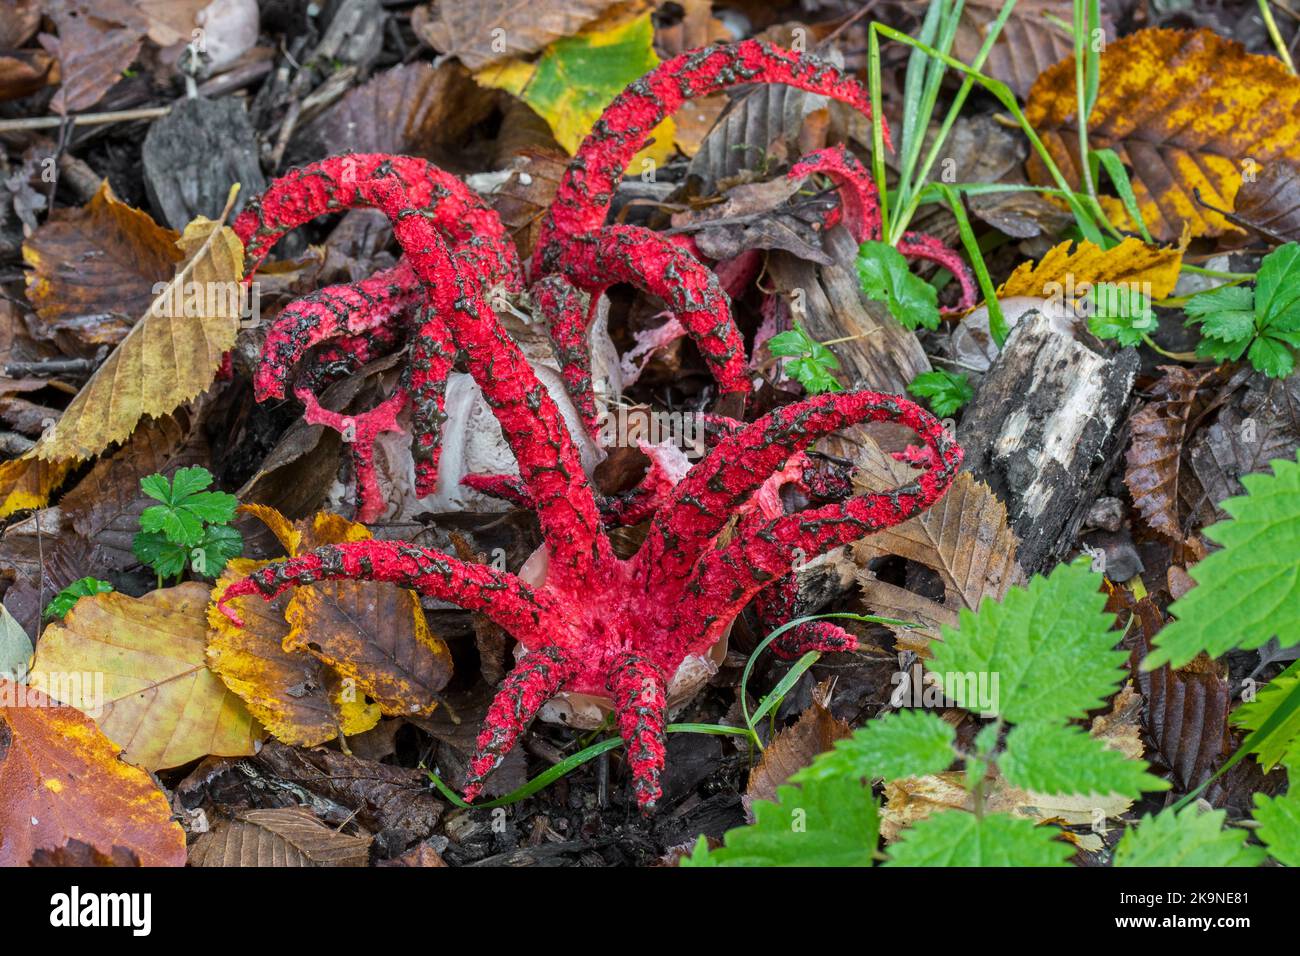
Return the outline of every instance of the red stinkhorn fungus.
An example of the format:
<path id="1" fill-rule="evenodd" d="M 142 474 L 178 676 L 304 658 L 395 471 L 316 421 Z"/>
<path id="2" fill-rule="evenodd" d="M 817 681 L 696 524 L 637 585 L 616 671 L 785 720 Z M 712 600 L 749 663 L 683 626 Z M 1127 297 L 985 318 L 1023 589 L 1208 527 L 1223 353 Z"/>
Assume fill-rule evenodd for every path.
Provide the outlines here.
<path id="1" fill-rule="evenodd" d="M 571 162 L 542 225 L 532 265 L 532 295 L 555 344 L 564 383 L 588 429 L 598 438 L 598 419 L 585 336 L 592 308 L 607 287 L 624 281 L 659 297 L 670 305 L 670 326 L 694 337 L 724 394 L 744 395 L 751 389 L 741 335 L 732 319 L 723 281 L 695 257 L 690 239 L 663 236 L 639 227 L 604 225 L 619 178 L 657 124 L 691 98 L 749 83 L 784 83 L 850 104 L 870 116 L 868 93 L 858 81 L 819 59 L 750 40 L 733 45 L 705 48 L 672 58 L 627 88 L 610 104 Z M 417 496 L 435 490 L 446 380 L 456 353 L 441 315 L 429 307 L 409 262 L 355 283 L 323 289 L 287 306 L 269 330 L 254 381 L 257 399 L 283 397 L 290 374 L 314 347 L 321 346 L 311 367 L 302 372 L 293 391 L 318 393 L 323 384 L 409 341 L 411 353 L 398 391 L 381 408 L 336 419 L 313 410 L 316 421 L 344 424 L 352 449 L 360 521 L 375 520 L 383 508 L 374 468 L 373 436 L 392 428 L 396 415 L 411 401 Z M 460 261 L 487 285 L 517 292 L 523 284 L 517 254 L 497 216 L 458 179 L 417 158 L 349 153 L 294 170 L 276 182 L 237 219 L 233 227 L 246 246 L 249 279 L 279 237 L 317 216 L 368 204 L 357 185 L 378 175 L 398 179 L 411 205 L 430 218 Z M 858 239 L 879 237 L 880 220 L 874 182 L 843 147 L 817 151 L 794 166 L 792 177 L 825 172 L 840 188 L 841 214 Z M 973 284 L 959 257 L 930 236 L 908 233 L 898 247 L 906 255 L 945 265 L 961 282 L 964 306 L 973 298 Z"/>
<path id="2" fill-rule="evenodd" d="M 313 347 L 326 342 L 349 345 L 352 358 L 344 371 L 378 355 L 377 344 L 412 337 L 411 357 L 404 372 L 402 387 L 377 409 L 355 415 L 331 417 L 316 403 L 309 403 L 315 422 L 342 430 L 351 445 L 357 485 L 359 521 L 373 521 L 383 508 L 374 467 L 374 438 L 380 431 L 397 430 L 395 416 L 413 396 L 412 428 L 415 433 L 416 493 L 423 497 L 435 489 L 445 386 L 455 353 L 439 315 L 423 308 L 424 294 L 408 263 L 402 263 L 359 282 L 319 290 L 286 306 L 269 329 L 253 381 L 257 400 L 283 397 L 289 375 Z M 272 246 L 286 233 L 324 214 L 368 205 L 357 184 L 379 174 L 397 176 L 408 196 L 452 243 L 455 254 L 491 285 L 517 292 L 522 286 L 517 253 L 498 217 L 459 179 L 418 158 L 374 154 L 346 154 L 296 169 L 275 182 L 236 219 L 233 228 L 247 249 L 246 276 L 250 280 Z M 313 372 L 317 381 L 294 390 L 304 402 L 303 388 L 319 387 L 320 364 Z M 337 349 L 324 362 L 338 359 Z M 399 326 L 411 323 L 410 333 Z"/>
<path id="3" fill-rule="evenodd" d="M 615 557 L 574 444 L 553 401 L 483 299 L 483 277 L 449 249 L 435 225 L 410 201 L 400 180 L 390 177 L 358 184 L 365 199 L 388 214 L 410 266 L 424 285 L 428 306 L 440 315 L 499 422 L 520 467 L 520 486 L 538 512 L 548 560 L 543 581 L 533 588 L 509 573 L 401 542 L 367 541 L 336 545 L 266 567 L 227 589 L 221 606 L 240 596 L 258 594 L 268 599 L 290 587 L 338 578 L 390 581 L 486 615 L 517 639 L 527 651 L 500 689 L 481 733 L 464 794 L 471 800 L 544 702 L 560 690 L 612 696 L 619 728 L 626 741 L 637 802 L 648 809 L 658 799 L 664 755 L 664 688 L 686 656 L 706 651 L 757 592 L 790 572 L 796 557 L 811 557 L 917 514 L 943 495 L 960 465 L 961 452 L 933 417 L 905 399 L 863 391 L 819 396 L 778 410 L 728 435 L 678 482 L 651 520 L 646 540 L 628 560 Z M 927 448 L 913 457 L 928 469 L 902 489 L 852 498 L 798 513 L 770 515 L 751 509 L 724 547 L 715 544 L 724 527 L 793 456 L 842 427 L 868 421 L 895 421 L 917 432 Z"/>
<path id="4" fill-rule="evenodd" d="M 832 180 L 839 194 L 840 206 L 834 215 L 827 218 L 826 225 L 833 226 L 842 219 L 858 243 L 880 239 L 882 227 L 877 188 L 873 178 L 854 155 L 841 145 L 820 150 L 802 157 L 789 173 L 790 178 L 802 178 L 819 172 Z M 929 260 L 947 269 L 958 281 L 961 291 L 960 303 L 949 312 L 961 312 L 973 308 L 976 300 L 976 287 L 969 270 L 959 255 L 935 237 L 920 232 L 905 232 L 895 248 L 907 258 Z"/>

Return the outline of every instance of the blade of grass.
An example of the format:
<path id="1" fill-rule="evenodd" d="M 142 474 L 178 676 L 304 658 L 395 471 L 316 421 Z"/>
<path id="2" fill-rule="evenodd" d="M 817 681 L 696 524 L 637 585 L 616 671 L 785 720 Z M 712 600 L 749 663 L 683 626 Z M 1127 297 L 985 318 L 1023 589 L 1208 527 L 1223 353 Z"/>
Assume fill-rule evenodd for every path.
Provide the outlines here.
<path id="1" fill-rule="evenodd" d="M 431 770 L 425 770 L 431 781 L 447 801 L 462 809 L 490 809 L 516 803 L 539 791 L 594 758 L 615 749 L 623 744 L 622 737 L 612 737 L 587 747 L 556 764 L 515 790 L 497 799 L 470 804 L 465 801 Z M 667 725 L 667 733 L 693 733 L 748 737 L 751 733 L 745 729 L 711 724 L 684 723 Z"/>
<path id="2" fill-rule="evenodd" d="M 869 30 L 868 81 L 872 112 L 872 155 L 873 175 L 876 181 L 883 236 L 889 234 L 889 196 L 886 178 L 884 152 L 884 119 L 881 86 L 881 63 L 879 38 L 874 29 Z"/>
<path id="3" fill-rule="evenodd" d="M 904 33 L 874 20 L 870 27 L 869 42 L 874 51 L 876 80 L 879 80 L 879 46 L 877 34 L 915 48 L 955 69 L 988 91 L 1010 113 L 1042 160 L 1058 189 L 1072 195 L 1073 191 L 1038 135 L 1021 110 L 1014 94 L 1007 85 L 980 72 L 975 68 L 916 40 Z M 1084 233 L 1100 234 L 1097 224 L 1086 207 L 1076 201 L 1069 203 Z M 931 151 L 921 172 L 922 177 L 927 175 L 942 145 L 940 140 Z M 1004 22 L 1016 0 L 1007 0 L 998 20 Z M 970 93 L 965 81 L 954 102 L 956 108 L 964 101 L 963 90 Z M 899 232 L 896 225 L 891 229 L 886 222 L 884 235 L 892 237 Z M 945 126 L 950 127 L 955 120 L 955 113 L 951 108 L 949 116 L 945 121 Z M 982 66 L 982 56 L 975 59 Z M 991 50 L 991 43 L 985 45 Z M 983 47 L 981 53 L 986 57 Z"/>
<path id="4" fill-rule="evenodd" d="M 1096 158 L 1114 185 L 1129 215 L 1137 224 L 1142 238 L 1149 244 L 1153 244 L 1154 240 L 1148 230 L 1141 212 L 1127 172 L 1118 154 L 1112 149 L 1092 150 L 1091 155 Z"/>
<path id="5" fill-rule="evenodd" d="M 913 138 L 906 142 L 899 178 L 897 208 L 907 208 L 911 194 L 921 185 L 913 180 L 913 174 L 924 143 L 925 133 L 933 113 L 946 68 L 943 64 L 914 49 L 911 56 L 921 58 L 925 64 L 923 88 L 916 106 L 916 114 L 913 118 Z M 940 13 L 937 25 L 937 42 L 932 44 L 947 55 L 951 50 L 964 6 L 964 0 L 951 3 L 947 0 L 939 0 L 931 5 L 931 10 L 938 9 Z M 922 38 L 922 42 L 931 43 L 931 40 Z M 909 70 L 912 61 L 909 57 Z"/>
<path id="6" fill-rule="evenodd" d="M 1001 348 L 1009 331 L 978 242 L 972 229 L 960 195 L 948 185 L 936 184 L 946 200 L 957 222 L 960 237 L 988 308 L 990 333 L 996 345 Z"/>
<path id="7" fill-rule="evenodd" d="M 750 655 L 743 670 L 739 691 L 743 717 L 754 744 L 762 750 L 762 746 L 754 727 L 758 720 L 751 715 L 748 706 L 747 684 L 757 658 L 776 638 L 793 628 L 811 621 L 831 619 L 847 619 L 867 623 L 875 623 L 912 628 L 920 626 L 916 623 L 872 615 L 865 615 L 848 612 L 834 612 L 820 615 L 813 615 L 797 618 L 777 628 L 761 641 Z"/>
<path id="8" fill-rule="evenodd" d="M 1258 5 L 1270 37 L 1282 60 L 1291 74 L 1296 75 L 1297 71 L 1288 48 L 1281 35 L 1271 10 L 1268 0 L 1258 0 Z"/>

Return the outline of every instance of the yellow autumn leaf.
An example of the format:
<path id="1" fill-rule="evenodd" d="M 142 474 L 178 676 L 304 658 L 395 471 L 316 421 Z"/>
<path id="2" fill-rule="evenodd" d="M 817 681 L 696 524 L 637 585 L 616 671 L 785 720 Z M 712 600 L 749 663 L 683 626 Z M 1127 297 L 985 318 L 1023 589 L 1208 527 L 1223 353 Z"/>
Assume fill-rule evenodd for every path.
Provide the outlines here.
<path id="1" fill-rule="evenodd" d="M 548 123 L 557 141 L 572 154 L 619 91 L 660 64 L 653 47 L 654 31 L 649 12 L 629 19 L 616 14 L 594 22 L 575 35 L 552 42 L 535 62 L 514 59 L 487 66 L 475 74 L 475 79 L 483 86 L 505 90 L 522 99 Z M 671 155 L 674 138 L 673 120 L 667 118 L 652 131 L 653 142 L 635 156 L 628 170 L 640 173 L 643 161 L 661 164 Z"/>
<path id="2" fill-rule="evenodd" d="M 1196 200 L 1195 190 L 1208 205 L 1231 210 L 1239 184 L 1273 160 L 1300 161 L 1300 81 L 1275 57 L 1247 53 L 1243 46 L 1207 30 L 1145 29 L 1108 44 L 1100 56 L 1099 96 L 1087 122 L 1091 149 L 1113 148 L 1127 168 L 1142 215 L 1153 236 L 1168 241 L 1179 238 L 1185 224 L 1194 236 L 1219 234 L 1236 228 Z M 1080 173 L 1074 60 L 1072 56 L 1043 72 L 1031 89 L 1025 113 L 1067 180 L 1078 186 Z M 1053 183 L 1041 159 L 1035 153 L 1028 162 L 1030 177 L 1039 186 Z"/>
<path id="3" fill-rule="evenodd" d="M 439 693 L 451 678 L 453 667 L 449 648 L 430 628 L 416 593 L 389 583 L 336 580 L 296 589 L 284 613 L 291 630 L 283 641 L 284 650 L 310 653 L 379 705 L 385 716 L 427 714 L 435 708 Z M 307 523 L 300 538 L 304 552 L 325 545 L 370 539 L 371 533 L 365 526 L 328 512 L 319 512 Z"/>
<path id="4" fill-rule="evenodd" d="M 190 582 L 135 598 L 116 592 L 81 598 L 61 623 L 50 623 L 39 640 L 28 684 L 94 718 L 103 732 L 123 749 L 123 758 L 150 771 L 175 767 L 208 755 L 239 756 L 252 754 L 262 733 L 245 707 L 206 666 L 208 585 Z"/>
<path id="5" fill-rule="evenodd" d="M 42 461 L 32 457 L 23 457 L 0 463 L 0 519 L 6 518 L 18 511 L 43 507 L 47 504 L 50 494 L 60 485 L 75 464 L 72 460 L 53 462 Z"/>
<path id="6" fill-rule="evenodd" d="M 1095 286 L 1103 283 L 1144 285 L 1152 299 L 1164 298 L 1172 292 L 1177 281 L 1182 259 L 1183 246 L 1151 246 L 1131 237 L 1107 251 L 1088 241 L 1081 241 L 1071 250 L 1071 241 L 1065 241 L 1049 250 L 1038 263 L 1023 262 L 996 291 L 999 299 L 1021 296 L 1044 298 L 1051 296 L 1053 284 L 1058 284 L 1068 297 L 1072 288 L 1081 296 L 1084 282 Z"/>
<path id="7" fill-rule="evenodd" d="M 360 734 L 376 726 L 381 716 L 378 706 L 369 703 L 330 668 L 309 654 L 286 651 L 282 644 L 290 629 L 283 615 L 289 599 L 287 594 L 268 602 L 254 596 L 235 599 L 230 604 L 245 622 L 245 627 L 237 627 L 215 607 L 229 586 L 269 562 L 238 558 L 231 560 L 211 591 L 208 615 L 207 663 L 274 738 L 293 746 L 314 746 L 344 735 Z"/>
<path id="8" fill-rule="evenodd" d="M 223 354 L 234 345 L 243 304 L 243 246 L 230 228 L 200 216 L 188 225 L 177 243 L 186 263 L 76 396 L 55 425 L 47 430 L 28 456 L 48 461 L 84 460 L 97 454 L 113 443 L 126 439 L 144 415 L 163 416 L 209 387 Z"/>

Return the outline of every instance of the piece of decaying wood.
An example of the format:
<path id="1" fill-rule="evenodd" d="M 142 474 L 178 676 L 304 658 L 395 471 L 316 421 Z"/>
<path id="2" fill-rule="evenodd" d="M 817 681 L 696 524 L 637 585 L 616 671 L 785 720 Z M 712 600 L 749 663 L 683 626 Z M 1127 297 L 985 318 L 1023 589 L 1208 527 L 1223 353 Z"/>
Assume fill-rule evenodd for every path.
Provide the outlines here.
<path id="1" fill-rule="evenodd" d="M 242 185 L 232 215 L 265 189 L 266 183 L 259 164 L 253 130 L 243 106 L 237 99 L 209 100 L 195 98 L 180 102 L 169 115 L 152 123 L 143 145 L 142 156 L 145 184 L 152 209 L 161 221 L 180 232 L 197 214 L 215 218 L 223 211 L 232 184 Z"/>
<path id="2" fill-rule="evenodd" d="M 1041 571 L 1065 556 L 1083 519 L 1109 469 L 1108 464 L 1115 453 L 1139 360 L 1135 349 L 1101 352 L 1079 340 L 1081 334 L 1034 311 L 1022 317 L 981 383 L 957 434 L 966 454 L 964 467 L 988 484 L 1006 506 L 1013 529 L 1021 541 L 1020 564 L 1029 575 Z"/>
<path id="3" fill-rule="evenodd" d="M 930 364 L 916 336 L 894 319 L 883 305 L 863 296 L 853 265 L 858 246 L 841 226 L 825 236 L 825 250 L 836 262 L 826 267 L 798 258 L 787 252 L 773 251 L 768 258 L 768 273 L 777 291 L 814 340 L 825 341 L 853 338 L 830 346 L 841 362 L 840 378 L 847 386 L 901 394 L 917 375 L 930 369 Z"/>

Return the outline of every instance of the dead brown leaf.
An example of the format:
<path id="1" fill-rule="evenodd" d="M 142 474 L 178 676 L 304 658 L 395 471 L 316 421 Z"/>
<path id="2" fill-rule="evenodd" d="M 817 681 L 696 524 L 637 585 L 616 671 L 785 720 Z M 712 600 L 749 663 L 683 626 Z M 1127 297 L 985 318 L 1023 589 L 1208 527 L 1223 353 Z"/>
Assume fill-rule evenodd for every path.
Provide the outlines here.
<path id="1" fill-rule="evenodd" d="M 1252 177 L 1247 177 L 1236 196 L 1234 221 L 1255 228 L 1274 241 L 1300 241 L 1300 172 L 1292 163 L 1279 161 L 1267 164 L 1261 172 Z"/>
<path id="2" fill-rule="evenodd" d="M 155 223 L 149 215 L 116 199 L 106 179 L 93 199 L 81 208 L 59 209 L 23 243 L 23 258 L 29 269 L 26 277 L 27 295 L 41 321 L 37 334 L 62 333 L 87 346 L 116 345 L 126 334 L 134 320 L 147 311 L 157 295 L 153 285 L 170 280 L 182 255 L 176 245 L 178 234 Z"/>
<path id="3" fill-rule="evenodd" d="M 1178 510 L 1178 487 L 1182 449 L 1193 401 L 1199 388 L 1211 372 L 1198 372 L 1178 366 L 1160 366 L 1163 376 L 1153 389 L 1151 401 L 1130 418 L 1131 440 L 1126 456 L 1125 482 L 1131 492 L 1135 506 L 1152 529 L 1178 543 L 1183 538 Z"/>
<path id="4" fill-rule="evenodd" d="M 255 758 L 274 775 L 304 788 L 353 812 L 358 823 L 375 834 L 376 841 L 382 846 L 400 849 L 429 836 L 440 821 L 444 806 L 431 792 L 427 775 L 419 769 L 392 766 L 323 748 L 301 749 L 270 741 Z"/>
<path id="5" fill-rule="evenodd" d="M 39 27 L 43 11 L 43 0 L 0 0 L 0 50 L 15 50 L 26 44 L 36 33 Z"/>
<path id="6" fill-rule="evenodd" d="M 374 727 L 380 718 L 378 707 L 369 706 L 353 691 L 346 689 L 336 672 L 309 654 L 291 653 L 282 648 L 290 627 L 283 617 L 289 596 L 283 595 L 269 602 L 253 597 L 235 599 L 231 605 L 246 623 L 239 629 L 213 606 L 208 611 L 209 630 L 206 656 L 208 664 L 274 738 L 297 746 L 314 746 L 342 735 L 359 734 Z M 214 603 L 229 585 L 266 563 L 234 558 L 211 592 Z"/>
<path id="7" fill-rule="evenodd" d="M 834 717 L 829 708 L 831 681 L 826 681 L 814 690 L 812 705 L 803 713 L 795 724 L 780 731 L 764 751 L 761 760 L 750 773 L 742 801 L 748 821 L 753 822 L 752 806 L 755 800 L 777 801 L 777 787 L 787 783 L 792 775 L 812 762 L 817 755 L 831 749 L 836 741 L 851 736 L 852 729 L 847 722 Z"/>
<path id="8" fill-rule="evenodd" d="M 96 104 L 134 61 L 140 50 L 147 27 L 146 19 L 126 0 L 45 0 L 45 11 L 57 25 L 58 38 L 42 33 L 39 38 L 42 46 L 60 61 L 62 85 L 50 105 L 55 112 L 65 114 L 82 111 Z"/>
<path id="9" fill-rule="evenodd" d="M 411 23 L 417 35 L 440 53 L 456 57 L 471 70 L 477 71 L 485 65 L 538 52 L 555 40 L 570 36 L 615 5 L 616 0 L 481 0 L 467 4 L 457 0 L 436 0 L 414 10 Z"/>
<path id="10" fill-rule="evenodd" d="M 1016 560 L 1017 540 L 1007 521 L 1006 508 L 988 488 L 963 471 L 943 499 L 923 514 L 904 523 L 863 538 L 852 546 L 853 559 L 860 569 L 859 578 L 863 599 L 872 612 L 921 623 L 920 629 L 895 629 L 899 648 L 924 652 L 932 639 L 939 639 L 941 625 L 956 625 L 960 609 L 976 610 L 985 597 L 1000 600 L 1011 586 L 1024 583 L 1025 577 Z M 934 599 L 880 580 L 868 567 L 872 561 L 892 554 L 924 566 L 937 575 L 943 593 Z M 860 492 L 890 488 L 906 482 L 914 472 L 905 464 L 892 459 L 874 444 L 865 444 L 857 462 L 860 472 L 854 484 Z"/>
<path id="11" fill-rule="evenodd" d="M 207 584 L 187 581 L 179 586 L 155 590 L 139 598 L 116 592 L 81 599 L 60 621 L 47 625 L 38 643 L 28 683 L 93 717 L 104 734 L 123 747 L 123 759 L 150 771 L 180 766 L 208 755 L 241 756 L 254 753 L 263 734 L 243 705 L 209 669 L 205 662 Z M 65 688 L 63 674 L 95 674 L 94 682 L 73 682 Z"/>
<path id="12" fill-rule="evenodd" d="M 1088 122 L 1090 148 L 1113 148 L 1126 165 L 1143 218 L 1152 235 L 1164 241 L 1178 240 L 1186 225 L 1192 236 L 1217 235 L 1232 228 L 1221 215 L 1198 203 L 1195 192 L 1212 207 L 1230 210 L 1245 171 L 1280 159 L 1300 160 L 1300 81 L 1275 57 L 1248 53 L 1242 45 L 1207 30 L 1142 29 L 1107 45 L 1100 55 L 1100 93 Z M 1045 71 L 1034 84 L 1024 111 L 1066 179 L 1076 186 L 1081 181 L 1074 60 L 1072 56 Z M 1028 167 L 1033 182 L 1047 185 L 1052 178 L 1037 154 L 1030 156 Z"/>
<path id="13" fill-rule="evenodd" d="M 510 176 L 492 196 L 490 202 L 506 227 L 523 261 L 528 261 L 535 246 L 541 223 L 549 208 L 568 164 L 568 156 L 560 152 L 528 150 L 512 159 L 513 170 Z"/>
<path id="14" fill-rule="evenodd" d="M 477 86 L 462 65 L 447 61 L 435 67 L 427 63 L 408 63 L 379 73 L 363 85 L 354 88 L 305 128 L 301 134 L 314 151 L 313 156 L 347 150 L 425 156 L 447 162 L 438 152 L 445 147 L 462 145 L 467 131 L 490 113 L 497 97 Z"/>
<path id="15" fill-rule="evenodd" d="M 300 807 L 245 811 L 232 821 L 222 820 L 208 833 L 201 836 L 189 853 L 189 865 L 203 867 L 361 867 L 368 865 L 371 836 L 348 836 L 324 825 L 309 811 Z"/>
<path id="16" fill-rule="evenodd" d="M 1271 379 L 1255 372 L 1220 410 L 1215 422 L 1198 430 L 1184 450 L 1186 461 L 1179 489 L 1185 513 L 1192 514 L 1198 527 L 1216 520 L 1225 520 L 1228 516 L 1219 506 L 1224 499 L 1245 493 L 1240 481 L 1242 475 L 1266 470 L 1270 461 L 1281 458 L 1293 459 L 1300 444 L 1300 373 L 1284 379 Z"/>
<path id="17" fill-rule="evenodd" d="M 1230 744 L 1227 720 L 1232 701 L 1225 668 L 1202 654 L 1186 666 L 1175 670 L 1166 665 L 1154 671 L 1138 671 L 1137 679 L 1146 702 L 1144 725 L 1152 746 L 1152 757 L 1171 771 L 1178 792 L 1186 792 L 1199 786 L 1215 771 Z M 1138 645 L 1138 654 L 1144 657 L 1150 647 L 1144 638 Z"/>
<path id="18" fill-rule="evenodd" d="M 1040 73 L 1072 54 L 1073 46 L 1069 25 L 1072 21 L 1072 0 L 1019 0 L 1008 18 L 983 67 L 984 73 L 1004 82 L 1023 100 Z M 953 47 L 953 56 L 967 64 L 975 59 L 1003 5 L 999 0 L 968 0 L 963 9 Z M 1108 40 L 1114 37 L 1114 26 L 1107 12 L 1102 10 L 1102 26 Z"/>
<path id="19" fill-rule="evenodd" d="M 138 856 L 132 851 L 120 846 L 113 846 L 110 852 L 101 852 L 89 844 L 75 838 L 56 849 L 39 849 L 33 853 L 30 863 L 32 867 L 137 867 L 141 865 Z"/>

